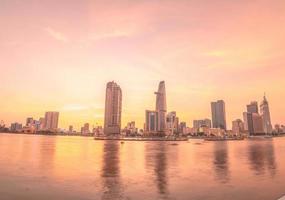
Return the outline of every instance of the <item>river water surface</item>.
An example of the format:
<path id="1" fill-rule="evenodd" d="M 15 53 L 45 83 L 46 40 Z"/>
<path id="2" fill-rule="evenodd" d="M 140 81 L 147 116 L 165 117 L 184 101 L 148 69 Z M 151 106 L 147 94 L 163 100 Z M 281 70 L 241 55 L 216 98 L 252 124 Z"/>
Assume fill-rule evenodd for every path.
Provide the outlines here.
<path id="1" fill-rule="evenodd" d="M 89 137 L 22 135 L 9 134 L 0 134 L 0 200 L 57 200 L 129 199 L 139 200 L 158 199 L 171 199 L 184 200 L 195 199 L 258 200 L 266 200 L 277 199 L 285 194 L 285 138 L 275 138 L 271 140 L 251 141 L 207 142 L 196 140 L 188 142 L 177 142 L 178 145 L 173 145 L 173 142 L 138 142 L 130 141 L 123 144 L 117 141 L 96 141 Z"/>

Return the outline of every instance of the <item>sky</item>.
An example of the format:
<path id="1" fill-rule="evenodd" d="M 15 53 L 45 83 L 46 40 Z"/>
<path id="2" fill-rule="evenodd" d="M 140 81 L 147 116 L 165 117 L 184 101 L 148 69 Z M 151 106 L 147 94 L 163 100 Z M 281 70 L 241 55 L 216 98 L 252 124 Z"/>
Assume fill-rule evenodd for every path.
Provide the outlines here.
<path id="1" fill-rule="evenodd" d="M 144 123 L 145 109 L 155 109 L 155 97 L 154 92 L 158 87 L 159 81 L 164 80 L 166 85 L 168 111 L 176 111 L 181 121 L 185 121 L 191 128 L 193 119 L 211 118 L 210 102 L 222 98 L 226 104 L 227 125 L 231 128 L 232 120 L 241 118 L 247 104 L 254 100 L 261 102 L 265 91 L 270 107 L 272 123 L 285 124 L 285 94 L 284 90 L 285 82 L 285 0 L 279 0 L 119 0 L 0 0 L 0 90 L 1 94 L 0 105 L 0 119 L 8 125 L 12 122 L 25 122 L 26 117 L 40 118 L 47 111 L 60 111 L 59 127 L 66 128 L 71 125 L 78 129 L 87 121 L 92 125 L 103 125 L 105 94 L 106 83 L 113 80 L 121 86 L 123 94 L 122 126 L 133 119 L 141 129 Z"/>

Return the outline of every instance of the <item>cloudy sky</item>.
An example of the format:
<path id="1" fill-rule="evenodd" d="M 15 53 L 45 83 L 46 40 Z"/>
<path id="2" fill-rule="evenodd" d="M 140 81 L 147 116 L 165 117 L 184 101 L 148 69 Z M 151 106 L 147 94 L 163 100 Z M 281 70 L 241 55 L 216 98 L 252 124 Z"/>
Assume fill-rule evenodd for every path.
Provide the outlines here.
<path id="1" fill-rule="evenodd" d="M 26 117 L 31 116 L 37 118 L 43 115 L 45 111 L 56 110 L 61 112 L 60 127 L 65 128 L 72 123 L 77 129 L 85 122 L 102 125 L 103 121 L 105 90 L 107 81 L 116 81 L 123 89 L 123 127 L 129 120 L 135 120 L 139 127 L 143 126 L 145 109 L 155 109 L 155 96 L 153 92 L 157 89 L 159 81 L 166 80 L 168 111 L 176 110 L 181 120 L 192 126 L 192 119 L 210 117 L 210 101 L 224 99 L 226 103 L 227 119 L 229 127 L 233 119 L 241 118 L 246 105 L 253 100 L 261 101 L 265 91 L 270 104 L 273 123 L 285 123 L 285 94 L 284 90 L 285 82 L 285 0 L 279 0 L 119 0 L 0 0 L 0 66 L 1 74 L 0 89 L 1 93 L 0 118 L 8 124 L 15 121 L 24 122 Z"/>

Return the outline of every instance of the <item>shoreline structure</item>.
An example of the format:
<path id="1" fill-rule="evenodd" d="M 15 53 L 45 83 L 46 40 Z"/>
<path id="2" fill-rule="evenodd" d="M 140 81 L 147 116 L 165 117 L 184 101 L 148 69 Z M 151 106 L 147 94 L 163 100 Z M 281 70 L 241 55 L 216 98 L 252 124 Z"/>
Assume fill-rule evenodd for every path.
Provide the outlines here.
<path id="1" fill-rule="evenodd" d="M 233 141 L 248 140 L 265 139 L 269 139 L 281 137 L 285 137 L 285 133 L 278 135 L 272 135 L 269 137 L 265 135 L 258 136 L 242 137 L 218 137 L 212 136 L 214 137 L 200 136 L 193 136 L 173 137 L 148 137 L 144 136 L 136 137 L 112 136 L 96 136 L 90 135 L 72 134 L 52 133 L 53 134 L 39 133 L 36 134 L 32 133 L 25 133 L 21 132 L 17 133 L 11 132 L 2 132 L 1 134 L 8 134 L 15 135 L 19 134 L 24 135 L 47 136 L 70 136 L 87 137 L 91 137 L 95 140 L 119 141 L 171 141 L 186 141 L 199 139 L 207 141 Z"/>

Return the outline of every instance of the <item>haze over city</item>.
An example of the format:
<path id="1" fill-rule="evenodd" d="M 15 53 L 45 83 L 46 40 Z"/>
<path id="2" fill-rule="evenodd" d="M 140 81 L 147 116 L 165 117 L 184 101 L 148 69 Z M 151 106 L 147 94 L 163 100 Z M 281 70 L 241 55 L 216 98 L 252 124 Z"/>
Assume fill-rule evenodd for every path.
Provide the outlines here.
<path id="1" fill-rule="evenodd" d="M 5 0 L 0 2 L 0 57 L 1 81 L 0 88 L 2 100 L 0 108 L 1 112 L 0 120 L 4 120 L 8 124 L 17 121 L 23 123 L 28 116 L 39 118 L 48 110 L 60 111 L 59 127 L 66 128 L 71 124 L 77 129 L 85 122 L 103 125 L 104 117 L 105 89 L 107 82 L 113 80 L 120 84 L 123 92 L 122 126 L 135 119 L 138 127 L 142 128 L 145 118 L 145 110 L 155 106 L 155 93 L 158 81 L 165 80 L 167 89 L 167 111 L 176 111 L 181 120 L 191 124 L 194 119 L 211 118 L 210 102 L 222 99 L 226 102 L 227 123 L 229 127 L 234 119 L 241 118 L 249 101 L 262 101 L 264 91 L 270 103 L 272 124 L 284 123 L 285 116 L 284 93 L 281 88 L 285 83 L 285 54 L 283 49 L 285 44 L 285 18 L 284 14 L 285 2 L 281 0 L 269 1 L 231 1 L 221 0 L 214 4 L 210 0 L 198 1 L 181 0 L 177 1 L 140 1 L 47 1 L 15 1 Z"/>

